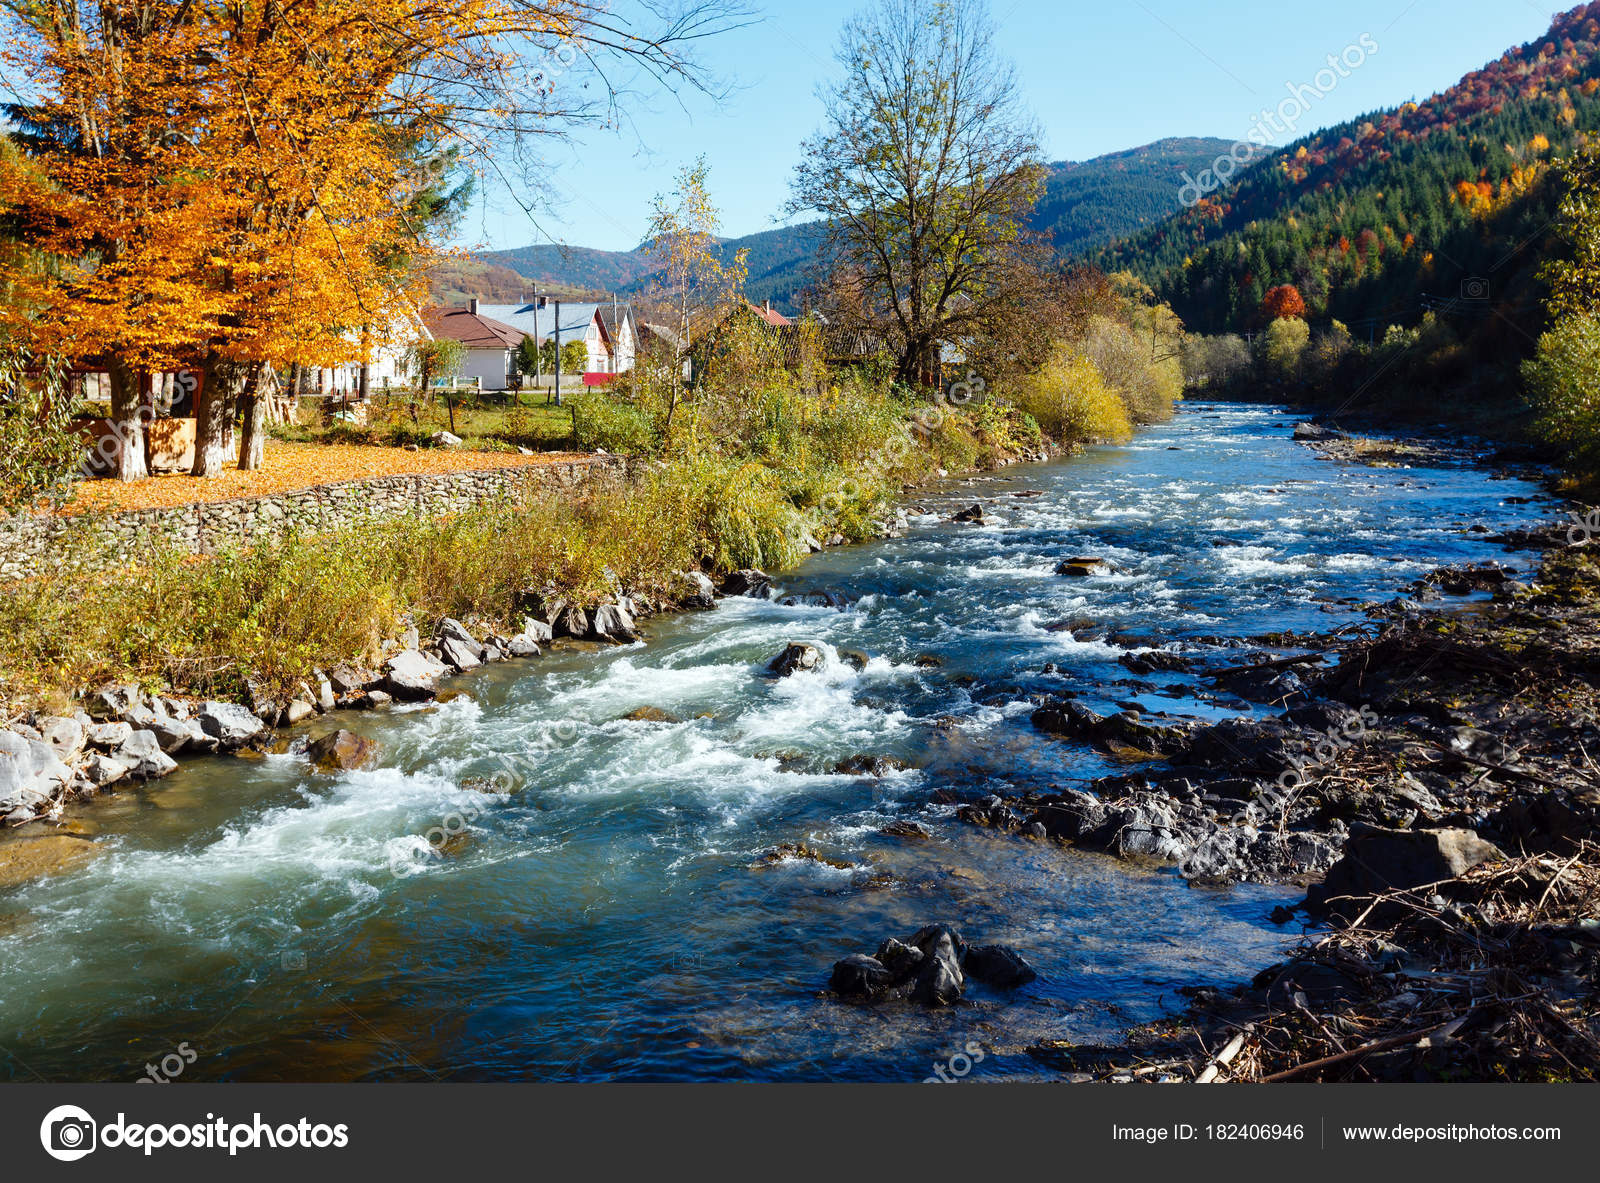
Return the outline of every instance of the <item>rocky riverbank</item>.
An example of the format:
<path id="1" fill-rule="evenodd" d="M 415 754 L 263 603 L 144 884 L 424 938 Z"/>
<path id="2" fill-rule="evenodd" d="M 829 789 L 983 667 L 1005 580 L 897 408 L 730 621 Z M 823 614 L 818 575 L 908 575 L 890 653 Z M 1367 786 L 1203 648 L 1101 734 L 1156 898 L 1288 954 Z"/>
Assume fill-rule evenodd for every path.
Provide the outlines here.
<path id="1" fill-rule="evenodd" d="M 1572 542 L 1565 524 L 1501 539 L 1508 549 L 1541 552 L 1537 569 L 1524 581 L 1499 566 L 1434 571 L 1394 602 L 1369 608 L 1373 628 L 1360 637 L 1294 638 L 1300 653 L 1197 676 L 1232 685 L 1243 697 L 1288 707 L 1277 716 L 1229 720 L 1203 727 L 1160 725 L 1130 713 L 1101 717 L 1064 698 L 1042 704 L 1032 719 L 1037 728 L 1106 747 L 1157 749 L 1166 758 L 1081 790 L 968 804 L 960 815 L 971 822 L 1130 857 L 1172 860 L 1195 883 L 1244 880 L 1302 882 L 1310 888 L 1301 904 L 1274 917 L 1285 925 L 1301 917 L 1318 927 L 1294 955 L 1234 992 L 1197 990 L 1184 1021 L 1134 1030 L 1127 1048 L 1043 1046 L 1035 1054 L 1079 1079 L 1592 1079 L 1600 1062 L 1600 1023 L 1595 1010 L 1600 948 L 1600 770 L 1590 757 L 1600 743 L 1600 552 Z M 1421 601 L 1463 597 L 1454 611 L 1429 611 Z"/>
<path id="2" fill-rule="evenodd" d="M 771 581 L 760 572 L 735 572 L 720 587 L 700 571 L 684 571 L 674 579 L 670 596 L 630 595 L 619 587 L 611 600 L 586 608 L 553 589 L 524 592 L 515 606 L 521 629 L 509 636 L 486 621 L 444 619 L 426 640 L 409 621 L 403 635 L 382 642 L 374 668 L 348 661 L 313 673 L 288 702 L 253 693 L 250 705 L 151 693 L 134 684 L 108 685 L 83 695 L 70 716 L 34 712 L 0 729 L 0 825 L 28 830 L 0 846 L 0 887 L 75 866 L 94 846 L 80 838 L 64 843 L 42 832 L 63 823 L 69 811 L 133 783 L 159 780 L 178 771 L 180 758 L 257 755 L 288 744 L 278 733 L 319 716 L 431 702 L 447 694 L 442 680 L 495 663 L 538 659 L 550 646 L 580 642 L 624 645 L 638 640 L 641 620 L 675 612 L 713 609 L 721 595 L 765 594 Z M 374 753 L 360 735 L 340 729 L 321 741 L 298 743 L 295 749 L 317 766 L 350 769 L 368 766 Z"/>

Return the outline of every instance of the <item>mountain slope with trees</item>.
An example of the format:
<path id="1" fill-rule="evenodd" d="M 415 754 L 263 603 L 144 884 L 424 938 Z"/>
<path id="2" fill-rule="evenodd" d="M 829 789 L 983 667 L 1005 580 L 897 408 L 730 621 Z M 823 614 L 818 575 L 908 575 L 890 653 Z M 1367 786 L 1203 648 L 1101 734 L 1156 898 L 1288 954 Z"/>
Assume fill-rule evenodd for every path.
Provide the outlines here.
<path id="1" fill-rule="evenodd" d="M 1306 137 L 1250 168 L 1232 188 L 1206 197 L 1176 217 L 1095 254 L 1095 262 L 1109 270 L 1132 269 L 1171 303 L 1192 330 L 1211 333 L 1260 329 L 1270 321 L 1262 303 L 1271 288 L 1292 284 L 1303 298 L 1310 321 L 1342 320 L 1360 337 L 1377 338 L 1389 324 L 1414 325 L 1430 310 L 1494 334 L 1536 335 L 1540 294 L 1535 275 L 1556 201 L 1549 166 L 1600 125 L 1600 11 L 1599 2 L 1557 16 L 1547 35 L 1515 49 L 1430 99 L 1375 113 Z"/>
<path id="2" fill-rule="evenodd" d="M 1044 191 L 1031 219 L 1031 228 L 1047 236 L 1062 260 L 1074 260 L 1111 241 L 1157 223 L 1177 211 L 1182 174 L 1199 172 L 1232 146 L 1228 141 L 1208 138 L 1173 138 L 1081 162 L 1060 162 L 1049 166 Z M 481 253 L 475 261 L 513 271 L 543 289 L 547 285 L 594 291 L 638 292 L 648 285 L 656 267 L 643 244 L 631 251 L 613 252 L 555 245 L 539 245 Z M 799 224 L 721 242 L 718 253 L 726 265 L 742 250 L 748 251 L 748 294 L 755 301 L 770 300 L 781 307 L 795 309 L 809 285 L 822 234 L 817 224 Z M 462 260 L 452 270 L 450 295 L 471 289 L 473 260 Z M 505 279 L 485 272 L 481 279 L 484 284 Z"/>

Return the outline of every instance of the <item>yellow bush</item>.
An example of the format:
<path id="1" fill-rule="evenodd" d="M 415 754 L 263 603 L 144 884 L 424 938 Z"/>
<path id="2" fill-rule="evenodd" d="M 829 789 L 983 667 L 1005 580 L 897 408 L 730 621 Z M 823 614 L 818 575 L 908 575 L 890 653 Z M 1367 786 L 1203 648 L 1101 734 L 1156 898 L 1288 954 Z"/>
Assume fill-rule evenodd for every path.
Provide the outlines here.
<path id="1" fill-rule="evenodd" d="M 1010 395 L 1013 405 L 1033 418 L 1046 434 L 1067 445 L 1100 442 L 1124 442 L 1132 437 L 1133 429 L 1127 406 L 1086 355 L 1060 346 L 1048 363 L 1035 373 L 1018 381 Z"/>

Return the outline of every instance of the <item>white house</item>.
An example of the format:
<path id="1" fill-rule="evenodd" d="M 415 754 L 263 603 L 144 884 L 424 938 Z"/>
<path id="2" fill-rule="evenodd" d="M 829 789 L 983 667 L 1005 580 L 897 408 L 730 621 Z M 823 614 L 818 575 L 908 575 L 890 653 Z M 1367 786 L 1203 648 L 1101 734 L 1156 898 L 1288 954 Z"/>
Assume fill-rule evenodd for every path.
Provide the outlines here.
<path id="1" fill-rule="evenodd" d="M 488 309 L 501 306 L 482 306 L 475 298 L 465 307 L 433 307 L 423 311 L 423 320 L 431 337 L 457 340 L 465 347 L 466 356 L 459 372 L 452 376 L 466 383 L 477 382 L 485 391 L 503 391 L 512 388 L 512 376 L 516 373 L 515 352 L 525 336 L 523 331 L 490 315 Z"/>
<path id="2" fill-rule="evenodd" d="M 546 298 L 515 305 L 486 304 L 481 306 L 481 314 L 510 326 L 542 343 L 557 336 L 557 310 L 559 306 L 559 336 L 563 347 L 571 341 L 583 341 L 589 353 L 584 373 L 591 376 L 620 374 L 632 370 L 636 358 L 638 334 L 631 308 L 610 303 L 568 303 Z"/>

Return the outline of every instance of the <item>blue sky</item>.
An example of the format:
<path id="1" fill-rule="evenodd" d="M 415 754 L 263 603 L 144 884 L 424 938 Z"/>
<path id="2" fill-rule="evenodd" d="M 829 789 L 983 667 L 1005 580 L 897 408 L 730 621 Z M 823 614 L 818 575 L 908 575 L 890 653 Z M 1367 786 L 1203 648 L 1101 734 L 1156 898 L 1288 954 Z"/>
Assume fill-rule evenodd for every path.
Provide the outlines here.
<path id="1" fill-rule="evenodd" d="M 1263 108 L 1276 107 L 1290 84 L 1313 84 L 1328 60 L 1369 35 L 1377 47 L 1302 118 L 1295 135 L 1434 92 L 1545 30 L 1558 6 L 1533 0 L 1342 0 L 1335 4 L 1285 4 L 1280 0 L 1063 0 L 990 0 L 1002 52 L 1015 63 L 1026 101 L 1041 126 L 1049 160 L 1081 160 L 1172 136 L 1205 135 L 1242 140 Z M 545 149 L 553 175 L 554 201 L 530 218 L 502 187 L 486 183 L 457 240 L 465 247 L 509 248 L 542 241 L 615 250 L 632 249 L 644 235 L 651 196 L 670 187 L 675 170 L 704 153 L 727 236 L 740 236 L 776 226 L 801 141 L 823 122 L 815 87 L 836 72 L 832 57 L 842 23 L 862 6 L 861 0 L 747 1 L 754 23 L 701 42 L 696 58 L 732 92 L 720 103 L 697 93 L 644 92 L 627 100 L 627 122 L 619 131 L 588 131 Z M 611 0 L 619 13 L 635 10 L 634 0 Z"/>

